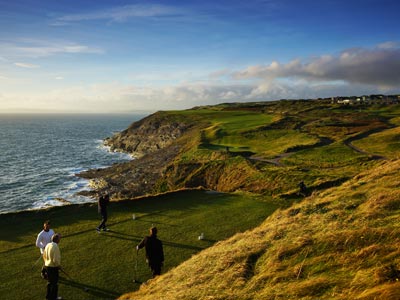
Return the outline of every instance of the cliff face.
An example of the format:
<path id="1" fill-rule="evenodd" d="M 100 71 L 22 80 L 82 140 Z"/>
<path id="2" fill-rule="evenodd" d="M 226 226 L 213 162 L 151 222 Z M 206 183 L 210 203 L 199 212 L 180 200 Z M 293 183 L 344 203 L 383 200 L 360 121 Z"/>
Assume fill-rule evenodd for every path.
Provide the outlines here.
<path id="1" fill-rule="evenodd" d="M 167 114 L 162 112 L 158 112 L 134 123 L 127 129 L 109 138 L 104 141 L 105 145 L 110 147 L 111 151 L 119 151 L 128 153 L 135 157 L 141 157 L 146 154 L 153 153 L 170 145 L 177 139 L 183 135 L 191 126 L 191 125 L 179 120 L 173 118 Z"/>
<path id="2" fill-rule="evenodd" d="M 113 199 L 119 199 L 130 198 L 158 192 L 156 183 L 163 177 L 165 168 L 179 155 L 181 148 L 181 144 L 176 142 L 180 137 L 182 137 L 193 125 L 164 112 L 158 112 L 138 121 L 133 123 L 125 130 L 105 140 L 105 145 L 109 146 L 112 151 L 118 151 L 128 153 L 136 158 L 131 161 L 126 163 L 116 164 L 110 167 L 103 169 L 92 169 L 76 175 L 91 180 L 91 185 L 94 190 L 80 193 L 89 196 L 95 193 L 99 190 L 106 190 L 111 191 Z"/>

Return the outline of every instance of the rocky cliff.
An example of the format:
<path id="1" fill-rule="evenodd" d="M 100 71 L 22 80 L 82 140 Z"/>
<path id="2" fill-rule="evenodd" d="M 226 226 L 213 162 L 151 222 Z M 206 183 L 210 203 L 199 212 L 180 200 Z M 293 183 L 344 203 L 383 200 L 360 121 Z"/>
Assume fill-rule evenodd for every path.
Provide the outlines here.
<path id="1" fill-rule="evenodd" d="M 137 122 L 135 122 L 127 129 L 109 138 L 105 139 L 104 144 L 110 147 L 111 151 L 118 151 L 128 153 L 135 157 L 141 157 L 147 154 L 155 152 L 168 146 L 190 129 L 193 125 L 186 122 L 182 119 L 180 120 L 171 116 L 170 114 L 163 112 L 157 112 Z"/>
<path id="2" fill-rule="evenodd" d="M 131 154 L 135 158 L 131 161 L 126 163 L 116 164 L 110 167 L 103 169 L 93 169 L 76 175 L 91 180 L 92 191 L 88 191 L 80 193 L 89 196 L 94 195 L 97 191 L 106 190 L 111 191 L 113 199 L 123 199 L 174 190 L 180 187 L 175 181 L 168 185 L 159 182 L 166 182 L 166 177 L 168 177 L 174 160 L 178 157 L 187 143 L 188 133 L 196 126 L 195 122 L 190 122 L 176 115 L 163 112 L 158 112 L 139 121 L 135 122 L 127 129 L 105 140 L 105 145 L 109 146 L 112 151 L 119 151 Z M 179 178 L 175 180 L 179 183 Z M 185 177 L 185 174 L 180 174 Z"/>

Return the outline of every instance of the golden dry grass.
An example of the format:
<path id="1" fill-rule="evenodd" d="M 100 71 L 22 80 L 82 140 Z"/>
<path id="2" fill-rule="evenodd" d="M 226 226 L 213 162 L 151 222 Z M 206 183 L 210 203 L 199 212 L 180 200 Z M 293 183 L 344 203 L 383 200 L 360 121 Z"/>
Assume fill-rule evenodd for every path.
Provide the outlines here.
<path id="1" fill-rule="evenodd" d="M 141 286 L 139 291 L 121 296 L 121 299 L 166 299 L 275 299 L 358 299 L 363 300 L 382 299 L 389 300 L 400 299 L 400 250 L 398 246 L 400 242 L 400 226 L 398 221 L 400 213 L 400 160 L 383 162 L 375 168 L 358 176 L 338 187 L 316 193 L 288 209 L 277 211 L 260 226 L 250 231 L 236 235 L 231 238 L 203 251 L 169 272 Z"/>

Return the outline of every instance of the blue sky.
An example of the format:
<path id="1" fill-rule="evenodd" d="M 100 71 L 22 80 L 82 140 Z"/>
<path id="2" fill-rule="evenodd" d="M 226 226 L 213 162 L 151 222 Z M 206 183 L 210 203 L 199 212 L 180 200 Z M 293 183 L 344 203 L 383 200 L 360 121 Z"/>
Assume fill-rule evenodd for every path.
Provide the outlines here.
<path id="1" fill-rule="evenodd" d="M 309 98 L 380 93 L 389 94 L 400 93 L 400 24 L 398 16 L 400 5 L 397 1 L 374 0 L 344 1 L 340 0 L 302 1 L 283 0 L 213 1 L 144 1 L 98 0 L 94 1 L 36 0 L 0 1 L 0 112 L 127 112 L 190 108 L 194 106 L 227 102 Z"/>

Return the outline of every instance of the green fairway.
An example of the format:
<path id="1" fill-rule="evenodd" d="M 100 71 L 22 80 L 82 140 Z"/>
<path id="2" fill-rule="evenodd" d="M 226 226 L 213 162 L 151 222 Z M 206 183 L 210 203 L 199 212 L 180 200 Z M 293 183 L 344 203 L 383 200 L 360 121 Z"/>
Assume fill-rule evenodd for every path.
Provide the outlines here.
<path id="1" fill-rule="evenodd" d="M 135 247 L 148 232 L 149 226 L 154 225 L 159 228 L 159 238 L 163 241 L 166 260 L 163 272 L 175 267 L 196 253 L 218 241 L 258 225 L 277 208 L 277 204 L 262 198 L 239 194 L 220 194 L 201 191 L 188 191 L 143 199 L 139 201 L 128 201 L 112 203 L 109 209 L 109 232 L 99 234 L 94 230 L 99 221 L 96 204 L 78 205 L 54 208 L 47 211 L 35 211 L 1 215 L 0 224 L 3 229 L 0 234 L 0 254 L 1 267 L 0 279 L 2 283 L 1 293 L 2 299 L 44 299 L 46 285 L 46 281 L 40 278 L 41 261 L 35 264 L 39 256 L 39 249 L 34 246 L 37 233 L 41 230 L 43 221 L 51 218 L 53 229 L 63 235 L 60 245 L 63 267 L 70 277 L 61 272 L 62 279 L 59 286 L 59 294 L 66 299 L 114 299 L 119 295 L 137 289 L 140 284 L 134 283 L 136 254 Z M 138 258 L 138 265 L 136 279 L 141 282 L 147 281 L 152 276 L 144 258 L 144 250 L 140 250 Z M 198 236 L 204 232 L 205 240 L 199 240 Z"/>

